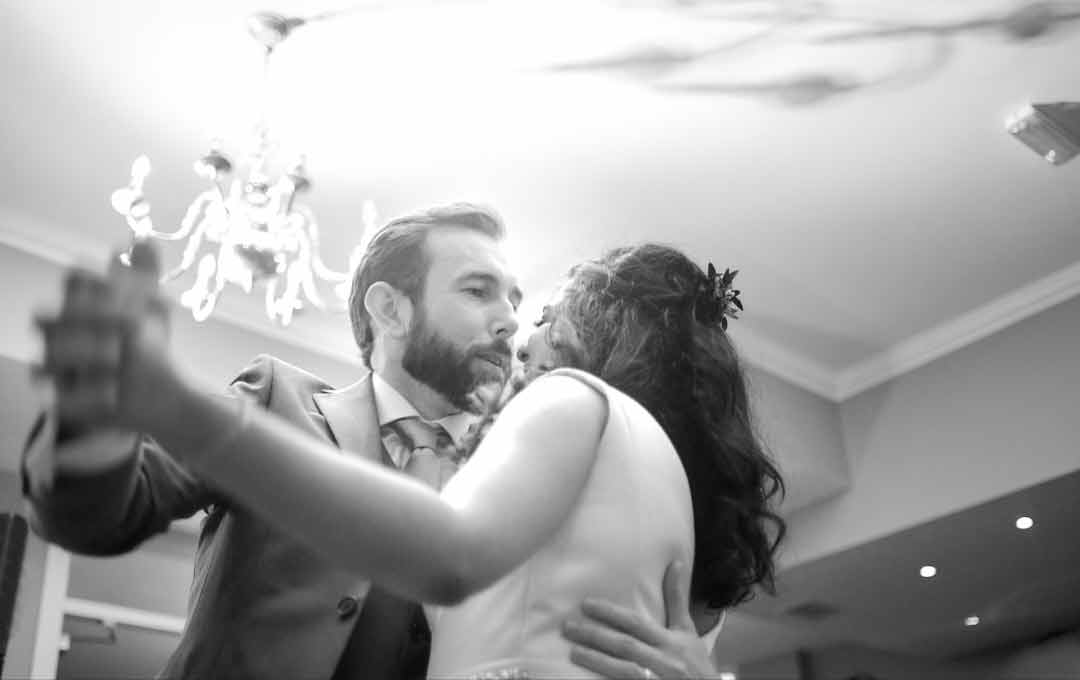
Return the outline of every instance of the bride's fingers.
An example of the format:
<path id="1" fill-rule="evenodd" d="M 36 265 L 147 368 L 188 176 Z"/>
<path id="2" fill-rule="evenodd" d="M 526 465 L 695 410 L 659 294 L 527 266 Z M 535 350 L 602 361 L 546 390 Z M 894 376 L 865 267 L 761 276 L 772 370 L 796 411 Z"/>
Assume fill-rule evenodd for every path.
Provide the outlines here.
<path id="1" fill-rule="evenodd" d="M 571 662 L 596 673 L 606 678 L 628 679 L 645 677 L 638 665 L 633 663 L 617 659 L 601 652 L 585 647 L 576 646 L 571 649 L 570 658 Z"/>
<path id="2" fill-rule="evenodd" d="M 59 419 L 64 422 L 83 424 L 96 424 L 109 421 L 115 414 L 118 398 L 118 385 L 113 375 L 99 373 L 90 375 L 85 373 L 77 380 L 56 387 L 57 396 L 54 408 Z"/>
<path id="3" fill-rule="evenodd" d="M 572 658 L 577 663 L 584 665 L 581 661 L 602 665 L 604 670 L 591 666 L 587 666 L 592 670 L 606 674 L 610 677 L 625 677 L 609 673 L 615 670 L 636 667 L 648 668 L 666 678 L 673 670 L 665 653 L 660 647 L 663 641 L 647 633 L 642 638 L 623 632 L 608 625 L 602 625 L 587 619 L 571 619 L 564 624 L 563 633 L 566 638 L 575 645 L 575 650 L 582 657 L 582 661 Z"/>
<path id="4" fill-rule="evenodd" d="M 124 338 L 128 325 L 123 319 L 107 315 L 76 317 L 35 317 L 35 323 L 44 340 L 45 353 L 43 366 L 46 371 L 55 374 L 71 371 L 97 371 L 114 369 L 120 364 Z"/>
<path id="5" fill-rule="evenodd" d="M 588 598 L 582 603 L 582 612 L 588 617 L 611 629 L 624 632 L 633 638 L 652 646 L 659 646 L 665 643 L 666 629 L 650 621 L 646 620 L 632 611 L 603 600 Z"/>
<path id="6" fill-rule="evenodd" d="M 72 268 L 66 274 L 64 280 L 64 291 L 62 307 L 62 312 L 66 314 L 78 311 L 102 311 L 109 308 L 113 296 L 111 285 L 107 279 L 87 269 L 79 268 Z"/>
<path id="7" fill-rule="evenodd" d="M 575 664 L 607 678 L 623 680 L 638 678 L 664 680 L 685 678 L 687 675 L 658 659 L 643 662 L 634 661 L 631 657 L 616 653 L 612 654 L 602 650 L 582 645 L 574 645 L 571 649 L 570 660 Z"/>

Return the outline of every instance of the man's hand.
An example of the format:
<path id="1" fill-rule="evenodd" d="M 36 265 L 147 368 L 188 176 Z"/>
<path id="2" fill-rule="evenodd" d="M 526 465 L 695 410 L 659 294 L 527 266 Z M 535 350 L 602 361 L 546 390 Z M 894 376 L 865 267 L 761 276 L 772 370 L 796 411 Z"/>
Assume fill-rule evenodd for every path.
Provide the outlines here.
<path id="1" fill-rule="evenodd" d="M 571 660 L 576 664 L 610 678 L 676 679 L 717 677 L 718 673 L 710 658 L 709 651 L 697 632 L 689 610 L 689 570 L 680 562 L 669 565 L 664 578 L 664 591 L 667 629 L 623 607 L 607 602 L 588 599 L 582 605 L 584 618 L 567 621 L 564 625 L 564 636 L 572 643 Z"/>

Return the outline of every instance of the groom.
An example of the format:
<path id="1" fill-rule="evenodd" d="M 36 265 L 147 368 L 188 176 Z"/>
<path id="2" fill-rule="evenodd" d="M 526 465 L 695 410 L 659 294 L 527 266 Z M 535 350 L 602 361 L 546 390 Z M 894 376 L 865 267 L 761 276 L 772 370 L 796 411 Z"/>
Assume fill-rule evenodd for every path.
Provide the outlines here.
<path id="1" fill-rule="evenodd" d="M 208 512 L 199 542 L 187 626 L 162 675 L 169 678 L 408 679 L 424 677 L 430 636 L 421 608 L 335 566 L 266 525 L 175 463 L 154 441 L 134 433 L 82 429 L 82 405 L 93 381 L 74 377 L 58 386 L 57 408 L 38 421 L 23 461 L 24 479 L 34 529 L 44 537 L 70 550 L 98 556 L 130 551 L 177 519 L 203 509 Z M 228 388 L 348 452 L 400 469 L 438 486 L 453 471 L 453 460 L 440 456 L 421 467 L 392 424 L 421 418 L 460 442 L 472 419 L 465 409 L 469 393 L 486 382 L 499 387 L 507 378 L 520 293 L 501 251 L 504 226 L 495 214 L 471 205 L 451 205 L 393 220 L 374 237 L 354 276 L 349 308 L 354 336 L 370 372 L 350 387 L 337 391 L 314 376 L 272 357 L 260 356 Z M 686 631 L 634 626 L 621 611 L 597 603 L 585 609 L 593 618 L 569 623 L 568 636 L 582 644 L 575 654 L 598 671 L 616 674 L 698 667 L 700 648 L 678 645 L 688 639 Z M 86 342 L 61 345 L 46 338 L 46 361 L 63 363 L 65 354 L 109 350 Z M 408 296 L 418 312 L 405 323 L 391 313 L 395 296 Z M 67 295 L 87 295 L 76 274 L 68 283 Z"/>

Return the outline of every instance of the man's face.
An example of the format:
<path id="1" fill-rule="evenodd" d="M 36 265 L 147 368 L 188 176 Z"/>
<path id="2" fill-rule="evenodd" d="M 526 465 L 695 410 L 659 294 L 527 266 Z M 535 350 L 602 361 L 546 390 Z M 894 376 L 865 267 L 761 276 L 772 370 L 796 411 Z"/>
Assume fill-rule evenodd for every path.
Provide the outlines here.
<path id="1" fill-rule="evenodd" d="M 516 311 L 522 297 L 497 241 L 482 233 L 464 228 L 449 228 L 430 232 L 425 245 L 430 265 L 421 299 L 415 311 L 402 362 L 405 371 L 444 396 L 458 408 L 469 409 L 468 395 L 481 385 L 492 384 L 499 388 L 507 380 L 511 365 L 513 336 L 517 329 Z"/>

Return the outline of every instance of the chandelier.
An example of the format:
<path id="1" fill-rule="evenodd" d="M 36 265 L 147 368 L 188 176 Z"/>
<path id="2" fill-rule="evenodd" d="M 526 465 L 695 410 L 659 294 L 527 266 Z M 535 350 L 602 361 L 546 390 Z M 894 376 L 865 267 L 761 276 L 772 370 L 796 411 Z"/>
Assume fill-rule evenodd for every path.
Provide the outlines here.
<path id="1" fill-rule="evenodd" d="M 255 142 L 241 171 L 224 152 L 220 141 L 213 142 L 209 151 L 194 163 L 194 171 L 212 185 L 192 200 L 177 229 L 170 231 L 157 231 L 150 217 L 150 205 L 144 194 L 144 183 L 152 168 L 145 154 L 133 161 L 130 183 L 112 194 L 112 207 L 124 217 L 135 239 L 186 241 L 179 265 L 163 274 L 162 282 L 174 280 L 195 267 L 195 283 L 180 296 L 180 304 L 190 310 L 196 321 L 203 321 L 213 313 L 217 300 L 229 283 L 250 294 L 257 286 L 264 286 L 265 311 L 269 319 L 287 327 L 295 313 L 309 304 L 318 309 L 342 310 L 349 293 L 351 275 L 362 252 L 363 242 L 354 249 L 348 261 L 348 271 L 336 271 L 326 266 L 321 258 L 318 224 L 312 211 L 297 199 L 312 187 L 303 156 L 274 178 L 271 166 L 275 150 L 264 112 L 255 128 Z M 248 18 L 248 32 L 264 48 L 263 89 L 268 87 L 269 62 L 275 48 L 295 29 L 316 19 L 331 18 L 331 13 L 305 18 L 290 17 L 261 11 Z M 363 234 L 371 234 L 376 218 L 374 204 L 366 200 L 362 210 Z M 331 287 L 334 299 L 324 300 L 315 281 L 320 280 Z"/>

